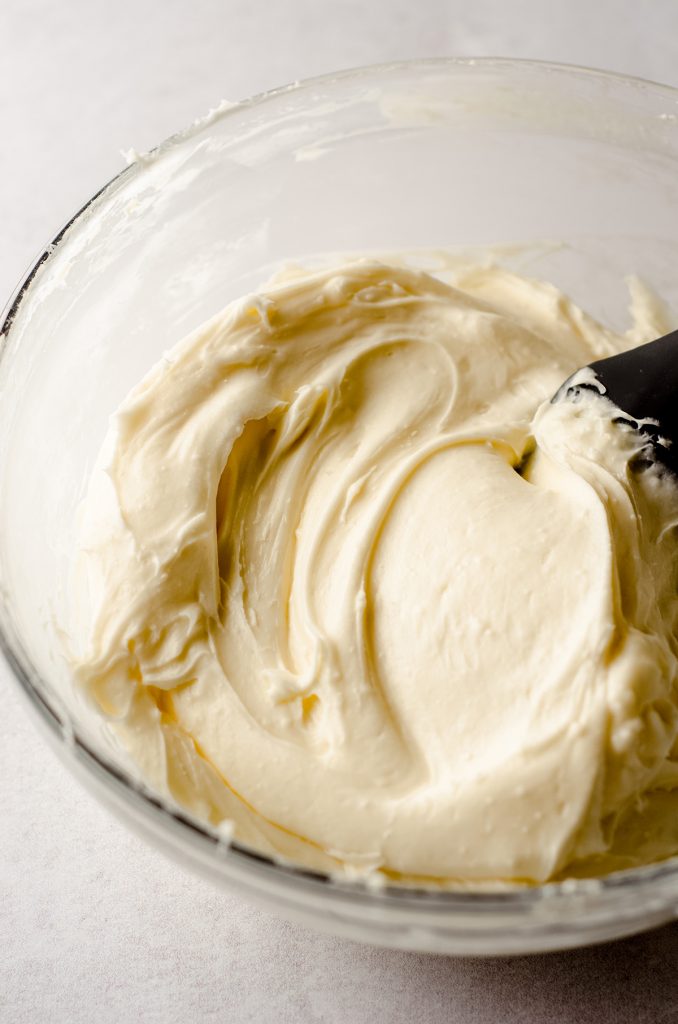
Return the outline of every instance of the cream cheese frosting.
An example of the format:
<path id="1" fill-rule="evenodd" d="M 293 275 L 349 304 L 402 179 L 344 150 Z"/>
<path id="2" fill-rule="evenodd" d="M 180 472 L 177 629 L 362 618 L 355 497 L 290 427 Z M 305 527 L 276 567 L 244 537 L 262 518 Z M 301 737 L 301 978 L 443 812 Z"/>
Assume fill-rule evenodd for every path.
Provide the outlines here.
<path id="1" fill-rule="evenodd" d="M 84 504 L 74 635 L 77 677 L 149 784 L 216 827 L 232 821 L 236 838 L 262 851 L 320 869 L 447 883 L 540 882 L 570 874 L 592 875 L 668 856 L 678 850 L 678 597 L 678 489 L 670 477 L 634 461 L 643 443 L 602 398 L 553 405 L 548 400 L 575 368 L 661 333 L 664 326 L 650 314 L 626 337 L 604 328 L 552 287 L 492 265 L 457 268 L 454 284 L 402 265 L 357 261 L 327 269 L 289 272 L 258 294 L 235 301 L 170 352 L 129 395 L 114 417 Z"/>

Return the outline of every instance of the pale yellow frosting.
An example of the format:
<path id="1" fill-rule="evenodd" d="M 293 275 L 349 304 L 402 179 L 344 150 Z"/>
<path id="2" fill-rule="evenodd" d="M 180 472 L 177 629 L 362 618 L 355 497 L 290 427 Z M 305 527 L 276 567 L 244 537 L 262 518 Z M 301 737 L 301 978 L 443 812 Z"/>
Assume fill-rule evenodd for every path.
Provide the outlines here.
<path id="1" fill-rule="evenodd" d="M 567 874 L 593 874 L 667 856 L 678 849 L 678 729 L 677 489 L 671 478 L 629 465 L 641 442 L 602 399 L 552 405 L 547 400 L 574 369 L 662 331 L 651 316 L 627 338 L 604 329 L 552 287 L 492 266 L 458 269 L 455 288 L 421 271 L 361 260 L 329 270 L 292 273 L 261 293 L 233 303 L 168 354 L 127 398 L 114 418 L 86 500 L 77 622 L 78 676 L 149 784 L 215 825 L 231 821 L 241 841 L 312 867 L 451 881 L 542 881 Z"/>

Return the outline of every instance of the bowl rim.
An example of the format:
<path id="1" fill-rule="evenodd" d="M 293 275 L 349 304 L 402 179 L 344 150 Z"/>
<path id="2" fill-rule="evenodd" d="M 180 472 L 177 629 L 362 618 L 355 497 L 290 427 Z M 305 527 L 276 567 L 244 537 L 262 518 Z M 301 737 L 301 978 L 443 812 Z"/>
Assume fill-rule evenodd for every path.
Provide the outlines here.
<path id="1" fill-rule="evenodd" d="M 312 894 L 378 907 L 381 911 L 423 908 L 432 913 L 485 909 L 516 920 L 516 914 L 545 901 L 555 909 L 575 893 L 604 897 L 632 890 L 655 890 L 666 880 L 677 884 L 666 903 L 678 896 L 678 856 L 653 864 L 617 871 L 598 878 L 570 879 L 504 889 L 440 889 L 429 885 L 389 884 L 374 886 L 363 878 L 350 879 L 307 868 L 260 853 L 237 840 L 225 842 L 216 830 L 164 799 L 97 752 L 71 722 L 67 711 L 33 664 L 12 622 L 10 595 L 3 581 L 0 563 L 0 650 L 19 687 L 57 744 L 66 762 L 79 762 L 91 776 L 121 800 L 134 806 L 140 815 L 151 814 L 159 831 L 190 842 L 196 853 L 211 855 L 215 849 L 229 850 L 222 863 L 235 862 L 248 872 L 275 884 L 279 881 L 295 886 L 298 893 L 310 889 Z M 266 90 L 235 103 L 224 102 L 182 130 L 171 135 L 143 155 L 135 157 L 78 208 L 32 262 L 0 314 L 0 365 L 6 358 L 10 333 L 17 313 L 37 275 L 81 217 L 115 185 L 131 175 L 142 173 L 144 165 L 218 120 L 227 119 L 285 96 L 355 79 L 388 73 L 463 69 L 509 73 L 524 70 L 557 74 L 581 80 L 605 81 L 667 98 L 678 106 L 678 88 L 641 77 L 580 65 L 538 60 L 496 57 L 438 57 L 393 61 L 359 66 L 307 78 Z"/>

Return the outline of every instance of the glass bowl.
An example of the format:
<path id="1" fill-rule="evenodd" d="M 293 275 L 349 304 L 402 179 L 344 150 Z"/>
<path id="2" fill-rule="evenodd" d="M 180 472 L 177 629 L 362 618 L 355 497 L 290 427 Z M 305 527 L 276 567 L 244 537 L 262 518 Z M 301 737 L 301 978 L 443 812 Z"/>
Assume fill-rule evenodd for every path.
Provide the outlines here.
<path id="1" fill-rule="evenodd" d="M 589 880 L 498 892 L 443 892 L 412 888 L 375 889 L 274 862 L 213 831 L 148 790 L 72 686 L 60 636 L 68 601 L 68 568 L 76 543 L 77 509 L 110 415 L 133 384 L 177 340 L 285 261 L 323 258 L 323 254 L 499 247 L 502 262 L 555 283 L 591 312 L 617 328 L 627 324 L 625 274 L 639 273 L 678 309 L 678 91 L 638 80 L 562 66 L 502 60 L 437 60 L 395 64 L 333 75 L 280 89 L 232 107 L 225 105 L 132 164 L 84 206 L 36 261 L 4 314 L 0 356 L 0 643 L 16 678 L 62 759 L 101 800 L 152 843 L 215 881 L 292 918 L 334 933 L 393 947 L 455 954 L 504 954 L 565 948 L 625 935 L 669 920 L 678 907 L 678 861 Z"/>

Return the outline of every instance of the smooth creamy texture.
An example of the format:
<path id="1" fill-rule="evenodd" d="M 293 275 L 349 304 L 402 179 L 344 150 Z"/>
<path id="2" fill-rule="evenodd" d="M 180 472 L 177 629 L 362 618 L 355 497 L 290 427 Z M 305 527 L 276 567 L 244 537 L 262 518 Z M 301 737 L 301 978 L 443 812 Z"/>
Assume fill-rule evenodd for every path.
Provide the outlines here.
<path id="1" fill-rule="evenodd" d="M 678 849 L 678 772 L 676 487 L 656 471 L 630 472 L 639 436 L 613 423 L 614 410 L 603 400 L 543 405 L 576 367 L 662 332 L 652 317 L 629 338 L 618 337 L 589 318 L 552 287 L 491 266 L 457 270 L 457 288 L 419 271 L 365 261 L 313 273 L 294 272 L 263 293 L 237 301 L 174 349 L 129 396 L 115 417 L 85 505 L 83 558 L 87 576 L 75 625 L 82 652 L 77 674 L 150 784 L 213 824 L 233 820 L 237 838 L 312 867 L 454 881 L 542 881 L 565 873 L 592 874 L 667 855 Z"/>

